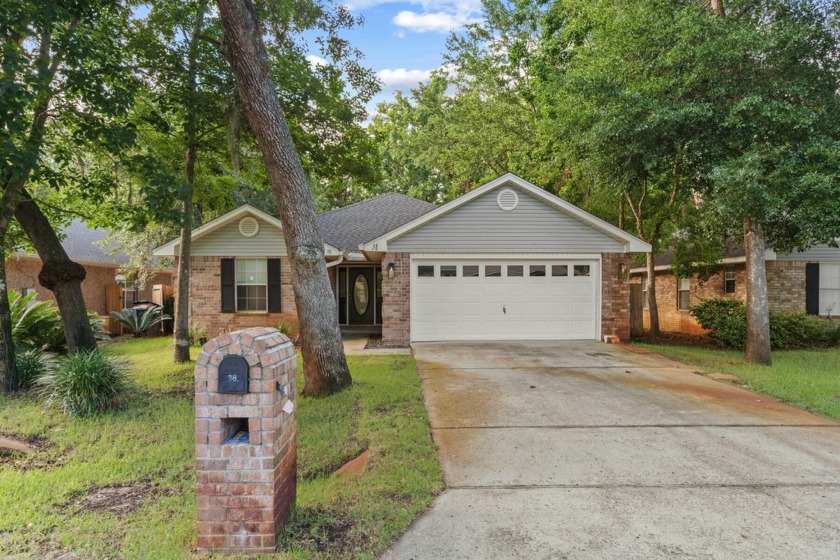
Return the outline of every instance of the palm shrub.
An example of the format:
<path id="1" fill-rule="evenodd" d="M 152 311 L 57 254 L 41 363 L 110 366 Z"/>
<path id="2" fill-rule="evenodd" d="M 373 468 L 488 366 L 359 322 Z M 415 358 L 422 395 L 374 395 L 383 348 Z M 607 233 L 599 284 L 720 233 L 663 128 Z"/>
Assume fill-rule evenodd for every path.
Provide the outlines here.
<path id="1" fill-rule="evenodd" d="M 110 334 L 105 326 L 105 322 L 96 311 L 88 310 L 88 316 L 95 339 L 99 341 L 103 341 L 110 340 Z M 62 352 L 66 351 L 66 337 L 64 332 L 63 325 L 60 324 L 58 329 L 54 331 L 54 335 L 51 340 L 47 343 L 46 347 L 49 351 L 56 352 Z"/>
<path id="2" fill-rule="evenodd" d="M 17 345 L 30 348 L 42 348 L 49 347 L 62 327 L 58 310 L 52 301 L 34 301 L 37 294 L 33 293 L 25 295 L 14 289 L 9 289 L 8 294 L 12 323 L 12 338 Z"/>
<path id="3" fill-rule="evenodd" d="M 141 337 L 146 336 L 148 330 L 159 323 L 164 320 L 171 320 L 170 316 L 162 314 L 161 308 L 156 306 L 143 311 L 139 311 L 134 309 L 125 309 L 121 312 L 111 312 L 111 316 L 131 332 L 134 337 Z"/>
<path id="4" fill-rule="evenodd" d="M 48 407 L 56 406 L 71 416 L 86 416 L 100 413 L 110 410 L 122 408 L 136 391 L 135 386 L 130 382 L 128 362 L 117 358 L 100 348 L 88 351 L 81 351 L 60 359 L 48 372 L 38 378 L 36 382 L 40 396 L 44 398 Z"/>
<path id="5" fill-rule="evenodd" d="M 52 355 L 37 348 L 28 348 L 20 346 L 16 346 L 15 351 L 15 358 L 18 375 L 19 389 L 27 389 L 31 388 L 37 379 L 49 373 L 54 364 L 53 356 Z"/>

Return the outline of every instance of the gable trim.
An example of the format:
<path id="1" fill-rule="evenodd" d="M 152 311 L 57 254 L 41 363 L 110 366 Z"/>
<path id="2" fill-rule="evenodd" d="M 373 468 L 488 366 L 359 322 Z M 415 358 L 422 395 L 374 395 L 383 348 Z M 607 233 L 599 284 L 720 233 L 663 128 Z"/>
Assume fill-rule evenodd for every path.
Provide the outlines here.
<path id="1" fill-rule="evenodd" d="M 199 227 L 192 230 L 192 241 L 194 242 L 214 231 L 222 227 L 231 223 L 244 215 L 250 215 L 264 221 L 278 229 L 282 232 L 283 229 L 282 222 L 278 219 L 250 205 L 245 204 Z M 153 250 L 153 255 L 163 257 L 173 257 L 177 256 L 176 249 L 180 243 L 180 236 L 171 241 Z M 340 254 L 339 250 L 325 242 L 324 247 L 325 255 L 332 256 Z"/>
<path id="2" fill-rule="evenodd" d="M 650 252 L 652 248 L 649 244 L 564 200 L 511 173 L 507 173 L 432 211 L 378 238 L 360 245 L 359 248 L 364 251 L 388 251 L 388 242 L 397 239 L 465 205 L 479 197 L 504 185 L 511 184 L 549 206 L 623 243 L 625 252 Z"/>

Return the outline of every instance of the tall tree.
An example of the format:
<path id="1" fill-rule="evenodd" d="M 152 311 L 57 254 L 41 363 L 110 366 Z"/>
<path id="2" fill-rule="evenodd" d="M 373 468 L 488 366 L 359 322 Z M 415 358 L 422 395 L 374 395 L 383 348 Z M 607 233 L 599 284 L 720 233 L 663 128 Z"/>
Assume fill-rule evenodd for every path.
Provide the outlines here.
<path id="1" fill-rule="evenodd" d="M 344 354 L 333 297 L 326 271 L 323 240 L 316 225 L 314 201 L 285 119 L 271 74 L 268 57 L 262 37 L 264 32 L 251 0 L 219 0 L 218 4 L 224 28 L 224 39 L 236 78 L 244 113 L 260 145 L 284 225 L 284 236 L 292 271 L 292 281 L 301 328 L 305 383 L 304 392 L 311 395 L 328 394 L 350 385 L 351 378 Z"/>
<path id="2" fill-rule="evenodd" d="M 51 156 L 51 166 L 43 166 L 45 153 L 51 145 L 54 136 L 74 136 L 77 142 L 102 141 L 116 138 L 109 117 L 125 112 L 130 104 L 132 79 L 129 73 L 122 71 L 119 63 L 122 51 L 119 38 L 128 18 L 128 10 L 123 6 L 99 0 L 39 2 L 28 0 L 9 0 L 0 4 L 0 38 L 2 42 L 2 69 L 0 89 L 0 141 L 3 155 L 0 165 L 3 192 L 0 201 L 0 271 L 0 385 L 3 390 L 15 389 L 17 382 L 11 339 L 5 272 L 5 236 L 29 182 L 41 182 L 56 186 L 64 180 L 61 171 L 68 165 L 58 154 Z M 65 321 L 73 321 L 83 328 L 68 328 L 68 337 L 90 329 L 86 314 L 82 317 L 61 317 Z M 78 285 L 78 277 L 68 278 L 67 290 L 60 289 L 55 296 L 81 298 L 72 285 Z M 86 346 L 86 337 L 83 333 L 74 346 Z M 59 274 L 58 285 L 62 285 L 63 278 Z"/>

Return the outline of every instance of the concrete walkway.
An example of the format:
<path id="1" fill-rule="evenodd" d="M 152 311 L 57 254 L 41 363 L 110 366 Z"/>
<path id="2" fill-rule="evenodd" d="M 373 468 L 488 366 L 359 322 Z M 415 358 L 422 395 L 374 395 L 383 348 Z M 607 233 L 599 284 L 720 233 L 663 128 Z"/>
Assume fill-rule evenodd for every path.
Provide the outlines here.
<path id="1" fill-rule="evenodd" d="M 438 445 L 448 488 L 383 558 L 392 559 L 691 558 L 840 559 L 840 425 L 739 388 L 695 374 L 694 370 L 666 359 L 593 342 L 536 343 L 420 344 L 415 346 L 435 441 Z"/>

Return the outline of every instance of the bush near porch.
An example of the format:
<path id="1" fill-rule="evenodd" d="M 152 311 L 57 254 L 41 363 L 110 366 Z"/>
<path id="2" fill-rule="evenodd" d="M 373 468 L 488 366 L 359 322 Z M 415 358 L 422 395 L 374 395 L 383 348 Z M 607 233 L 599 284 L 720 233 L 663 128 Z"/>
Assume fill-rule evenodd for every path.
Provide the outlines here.
<path id="1" fill-rule="evenodd" d="M 192 364 L 173 365 L 170 337 L 122 341 L 108 345 L 112 351 L 131 361 L 135 379 L 145 392 L 125 410 L 90 418 L 74 418 L 46 409 L 33 396 L 0 397 L 0 434 L 27 441 L 37 451 L 32 455 L 0 455 L 0 557 L 56 558 L 69 551 L 81 558 L 130 558 L 169 559 L 192 558 L 195 541 L 195 475 Z M 398 537 L 444 485 L 430 433 L 416 367 L 411 356 L 352 356 L 347 358 L 354 378 L 354 387 L 333 397 L 318 399 L 299 397 L 299 473 L 298 508 L 282 537 L 284 549 L 271 558 L 373 558 Z M 338 479 L 330 473 L 364 449 L 371 450 L 367 472 Z"/>
<path id="2" fill-rule="evenodd" d="M 840 421 L 840 348 L 804 350 L 774 351 L 773 356 L 773 365 L 769 367 L 744 363 L 742 351 L 659 344 L 640 344 L 636 345 L 696 367 L 711 373 L 725 373 L 737 376 L 750 389 L 766 394 L 784 402 L 827 417 Z"/>

